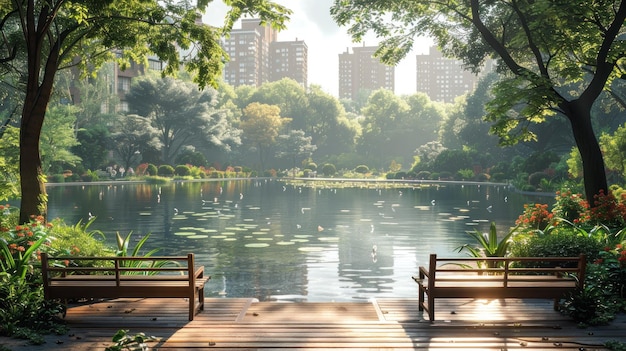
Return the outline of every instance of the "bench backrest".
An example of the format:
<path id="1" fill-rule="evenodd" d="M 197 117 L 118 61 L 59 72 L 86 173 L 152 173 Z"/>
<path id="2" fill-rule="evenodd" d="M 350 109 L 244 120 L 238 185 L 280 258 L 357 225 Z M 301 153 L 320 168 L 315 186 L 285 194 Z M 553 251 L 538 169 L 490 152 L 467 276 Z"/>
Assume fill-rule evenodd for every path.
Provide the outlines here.
<path id="1" fill-rule="evenodd" d="M 437 257 L 437 254 L 430 254 L 428 273 L 428 282 L 429 288 L 434 289 L 437 273 L 452 274 L 460 274 L 473 273 L 479 276 L 498 276 L 503 282 L 505 288 L 511 276 L 530 275 L 552 275 L 561 277 L 570 274 L 574 274 L 578 282 L 578 286 L 582 287 L 585 279 L 586 261 L 586 256 L 583 254 L 577 257 L 473 257 L 443 258 Z"/>
<path id="2" fill-rule="evenodd" d="M 191 252 L 186 256 L 158 256 L 142 257 L 136 256 L 84 257 L 50 257 L 44 252 L 41 256 L 44 286 L 49 286 L 49 282 L 55 277 L 65 277 L 74 275 L 87 276 L 93 275 L 95 281 L 96 275 L 101 281 L 102 277 L 110 277 L 115 280 L 118 287 L 123 279 L 128 280 L 135 276 L 153 276 L 155 281 L 166 277 L 170 280 L 181 280 L 188 281 L 191 289 L 195 287 L 194 256 Z M 104 262 L 111 266 L 102 264 Z"/>

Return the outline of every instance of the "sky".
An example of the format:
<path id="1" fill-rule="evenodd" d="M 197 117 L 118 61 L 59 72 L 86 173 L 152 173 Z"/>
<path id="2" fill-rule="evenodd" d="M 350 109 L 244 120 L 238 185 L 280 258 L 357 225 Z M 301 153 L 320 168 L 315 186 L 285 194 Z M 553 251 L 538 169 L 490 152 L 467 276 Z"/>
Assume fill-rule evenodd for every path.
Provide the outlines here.
<path id="1" fill-rule="evenodd" d="M 275 2 L 287 7 L 293 11 L 286 29 L 278 33 L 278 41 L 304 40 L 308 48 L 308 83 L 321 86 L 323 90 L 338 97 L 338 55 L 346 51 L 348 47 L 362 46 L 362 43 L 353 43 L 345 27 L 340 27 L 335 23 L 330 15 L 330 8 L 335 0 L 275 0 Z M 416 38 L 413 51 L 395 68 L 395 93 L 399 95 L 413 94 L 416 88 L 415 59 L 416 54 L 427 54 L 429 47 L 434 44 L 429 38 Z M 219 1 L 214 1 L 209 6 L 203 18 L 204 22 L 213 25 L 221 25 L 226 11 L 226 6 Z M 368 38 L 364 41 L 366 46 L 374 46 L 378 44 L 377 38 Z M 234 29 L 240 28 L 239 22 L 234 27 Z"/>

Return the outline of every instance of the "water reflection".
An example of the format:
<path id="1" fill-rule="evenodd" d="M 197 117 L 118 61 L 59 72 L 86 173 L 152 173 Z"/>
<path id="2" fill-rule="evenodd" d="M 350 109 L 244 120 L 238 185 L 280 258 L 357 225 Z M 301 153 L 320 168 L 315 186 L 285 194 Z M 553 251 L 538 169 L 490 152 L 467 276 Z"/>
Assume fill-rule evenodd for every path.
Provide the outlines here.
<path id="1" fill-rule="evenodd" d="M 508 229 L 521 212 L 524 203 L 536 201 L 544 203 L 552 198 L 533 199 L 513 193 L 503 186 L 450 185 L 434 187 L 412 187 L 389 189 L 372 187 L 319 189 L 291 186 L 278 181 L 266 180 L 240 181 L 185 182 L 159 186 L 153 185 L 118 183 L 109 185 L 59 186 L 49 188 L 49 216 L 64 218 L 69 224 L 87 220 L 90 213 L 98 218 L 91 228 L 102 230 L 113 245 L 116 231 L 125 234 L 132 231 L 135 239 L 150 233 L 149 247 L 160 247 L 165 255 L 196 253 L 198 262 L 214 277 L 206 287 L 212 296 L 255 297 L 262 299 L 325 301 L 360 299 L 388 296 L 403 297 L 416 295 L 416 287 L 410 278 L 432 253 L 455 255 L 454 249 L 468 241 L 466 230 L 487 230 L 490 221 L 495 221 L 502 232 Z"/>

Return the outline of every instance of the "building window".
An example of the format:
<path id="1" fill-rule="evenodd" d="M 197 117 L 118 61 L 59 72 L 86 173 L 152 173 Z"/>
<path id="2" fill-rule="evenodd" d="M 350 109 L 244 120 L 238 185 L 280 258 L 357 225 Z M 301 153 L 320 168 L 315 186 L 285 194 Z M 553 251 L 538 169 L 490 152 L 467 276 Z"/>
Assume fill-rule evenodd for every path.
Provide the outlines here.
<path id="1" fill-rule="evenodd" d="M 118 91 L 121 92 L 128 92 L 130 89 L 131 82 L 131 78 L 129 77 L 119 77 L 118 75 Z"/>

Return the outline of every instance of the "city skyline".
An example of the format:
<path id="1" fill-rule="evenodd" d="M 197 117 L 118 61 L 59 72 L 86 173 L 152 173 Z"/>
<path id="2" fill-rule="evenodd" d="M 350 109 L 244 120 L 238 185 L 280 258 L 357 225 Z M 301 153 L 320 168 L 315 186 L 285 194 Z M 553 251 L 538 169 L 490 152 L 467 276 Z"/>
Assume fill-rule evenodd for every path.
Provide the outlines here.
<path id="1" fill-rule="evenodd" d="M 286 29 L 278 34 L 278 40 L 283 41 L 304 40 L 308 48 L 308 85 L 320 85 L 324 91 L 338 97 L 339 76 L 338 76 L 339 54 L 345 52 L 347 48 L 362 46 L 376 46 L 379 42 L 373 38 L 366 38 L 364 43 L 353 43 L 347 32 L 347 28 L 339 27 L 332 19 L 329 12 L 334 0 L 274 0 L 278 3 L 291 9 L 293 13 Z M 414 94 L 416 87 L 416 54 L 427 54 L 430 46 L 433 45 L 433 41 L 426 38 L 416 38 L 414 49 L 396 68 L 395 93 L 399 95 Z M 227 7 L 220 1 L 216 1 L 209 6 L 209 12 L 202 17 L 204 22 L 216 26 L 222 24 Z"/>

